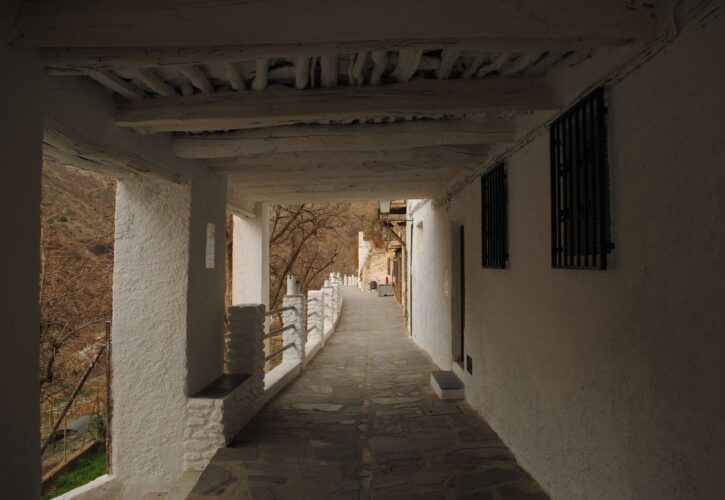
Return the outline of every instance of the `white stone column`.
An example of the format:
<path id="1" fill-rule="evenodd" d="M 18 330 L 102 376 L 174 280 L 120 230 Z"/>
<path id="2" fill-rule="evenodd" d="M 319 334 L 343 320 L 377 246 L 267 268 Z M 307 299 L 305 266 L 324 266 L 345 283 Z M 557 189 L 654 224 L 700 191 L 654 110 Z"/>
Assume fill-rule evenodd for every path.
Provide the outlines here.
<path id="1" fill-rule="evenodd" d="M 269 307 L 269 209 L 267 204 L 257 203 L 254 210 L 255 217 L 252 218 L 233 216 L 233 234 L 232 251 L 233 255 L 232 270 L 232 304 L 254 303 L 263 304 Z"/>
<path id="2" fill-rule="evenodd" d="M 124 486 L 126 496 L 137 495 L 154 488 L 163 488 L 173 483 L 182 472 L 184 413 L 186 400 L 188 283 L 191 189 L 187 184 L 126 180 L 119 182 L 117 187 L 114 265 L 112 360 L 114 372 L 112 383 L 114 410 L 112 425 L 112 470 Z"/>
<path id="3" fill-rule="evenodd" d="M 337 277 L 338 291 L 338 316 L 342 306 L 342 302 L 343 284 L 341 275 L 338 272 Z"/>
<path id="4" fill-rule="evenodd" d="M 144 179 L 121 180 L 117 187 L 113 307 L 113 371 L 112 470 L 123 486 L 122 496 L 130 498 L 143 496 L 146 491 L 168 488 L 179 478 L 184 468 L 184 435 L 187 422 L 185 409 L 188 399 L 222 375 L 224 364 L 224 261 L 225 181 L 215 176 L 200 172 L 194 175 L 191 185 Z"/>
<path id="5" fill-rule="evenodd" d="M 312 290 L 308 292 L 308 298 L 307 302 L 308 308 L 308 312 L 307 316 L 308 320 L 308 340 L 319 340 L 324 341 L 324 315 L 323 292 L 320 290 Z"/>
<path id="6" fill-rule="evenodd" d="M 265 314 L 265 306 L 261 304 L 247 304 L 229 307 L 230 330 L 226 337 L 226 350 L 228 373 L 233 374 L 255 374 L 258 370 L 263 376 L 264 350 L 262 338 L 264 332 Z"/>
<path id="7" fill-rule="evenodd" d="M 40 462 L 38 357 L 40 248 L 40 214 L 43 125 L 43 70 L 37 53 L 7 50 L 0 45 L 0 64 L 2 71 L 0 82 L 0 195 L 0 210 L 3 215 L 3 231 L 0 254 L 3 264 L 3 276 L 0 282 L 0 309 L 2 345 L 0 352 L 0 393 L 4 406 L 0 414 L 0 440 L 3 450 L 0 467 L 0 497 L 11 499 L 39 498 L 41 470 Z M 0 28 L 6 22 L 2 18 Z"/>
<path id="8" fill-rule="evenodd" d="M 331 275 L 331 286 L 333 289 L 333 301 L 333 323 L 337 323 L 342 303 L 342 289 L 339 275 L 335 273 Z"/>
<path id="9" fill-rule="evenodd" d="M 331 309 L 331 319 L 333 327 L 336 322 L 337 318 L 337 305 L 338 297 L 336 287 L 335 276 L 331 273 L 328 278 L 329 282 L 329 286 L 331 289 L 330 301 Z"/>
<path id="10" fill-rule="evenodd" d="M 323 323 L 324 327 L 323 329 L 325 338 L 327 338 L 328 334 L 334 326 L 334 305 L 333 301 L 334 291 L 330 284 L 329 279 L 325 281 L 324 285 L 321 289 L 323 301 Z"/>
<path id="11" fill-rule="evenodd" d="M 294 328 L 283 331 L 283 346 L 294 343 L 295 347 L 286 350 L 283 354 L 283 360 L 286 361 L 298 360 L 302 362 L 305 356 L 305 346 L 307 339 L 307 319 L 306 296 L 297 294 L 299 295 L 286 295 L 283 299 L 283 307 L 294 307 L 293 310 L 284 311 L 282 317 L 284 326 L 294 325 Z"/>

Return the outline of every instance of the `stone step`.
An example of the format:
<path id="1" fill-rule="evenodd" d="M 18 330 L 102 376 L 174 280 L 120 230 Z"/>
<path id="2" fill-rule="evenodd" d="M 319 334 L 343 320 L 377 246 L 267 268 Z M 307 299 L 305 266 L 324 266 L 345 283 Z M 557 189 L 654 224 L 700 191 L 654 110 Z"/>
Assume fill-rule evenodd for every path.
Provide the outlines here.
<path id="1" fill-rule="evenodd" d="M 445 400 L 464 399 L 465 395 L 465 386 L 453 371 L 433 371 L 431 374 L 431 386 L 438 397 Z"/>

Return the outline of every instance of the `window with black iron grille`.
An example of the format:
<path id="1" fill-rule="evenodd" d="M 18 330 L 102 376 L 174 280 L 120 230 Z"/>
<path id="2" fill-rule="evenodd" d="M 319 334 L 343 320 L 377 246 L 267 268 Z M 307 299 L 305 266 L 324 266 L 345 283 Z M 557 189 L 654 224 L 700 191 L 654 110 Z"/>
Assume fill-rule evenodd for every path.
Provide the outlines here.
<path id="1" fill-rule="evenodd" d="M 507 183 L 505 165 L 501 164 L 481 177 L 482 205 L 483 267 L 488 268 L 506 268 L 508 257 L 507 197 Z"/>
<path id="2" fill-rule="evenodd" d="M 613 248 L 610 235 L 608 165 L 606 113 L 604 89 L 600 88 L 583 99 L 554 122 L 550 128 L 551 226 L 552 267 L 560 268 L 607 269 L 607 253 Z"/>

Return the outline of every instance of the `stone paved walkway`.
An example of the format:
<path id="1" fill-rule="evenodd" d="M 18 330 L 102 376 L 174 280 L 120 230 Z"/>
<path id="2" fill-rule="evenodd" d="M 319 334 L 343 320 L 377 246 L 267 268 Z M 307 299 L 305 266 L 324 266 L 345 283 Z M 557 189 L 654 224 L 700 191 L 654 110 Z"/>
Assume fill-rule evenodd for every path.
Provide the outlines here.
<path id="1" fill-rule="evenodd" d="M 464 402 L 438 400 L 429 385 L 430 371 L 437 369 L 430 359 L 403 331 L 401 310 L 391 297 L 384 298 L 347 288 L 343 312 L 336 332 L 304 372 L 262 410 L 246 427 L 231 447 L 219 450 L 190 495 L 190 499 L 216 498 L 287 499 L 372 499 L 419 500 L 436 499 L 543 500 L 548 498 L 526 472 L 519 467 L 506 447 L 484 421 Z"/>

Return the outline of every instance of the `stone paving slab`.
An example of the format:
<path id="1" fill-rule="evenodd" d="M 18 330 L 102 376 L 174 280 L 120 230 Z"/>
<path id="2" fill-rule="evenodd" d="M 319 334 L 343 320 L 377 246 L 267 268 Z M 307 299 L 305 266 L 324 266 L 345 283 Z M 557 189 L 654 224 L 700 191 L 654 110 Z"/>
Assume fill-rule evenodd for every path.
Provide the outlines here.
<path id="1" fill-rule="evenodd" d="M 520 466 L 498 436 L 465 402 L 440 400 L 429 385 L 430 372 L 438 369 L 404 332 L 402 312 L 392 297 L 382 297 L 348 288 L 344 292 L 344 307 L 336 332 L 303 373 L 263 408 L 229 447 L 219 450 L 189 495 L 188 499 L 347 499 L 414 500 L 441 499 L 544 500 L 549 498 Z"/>

